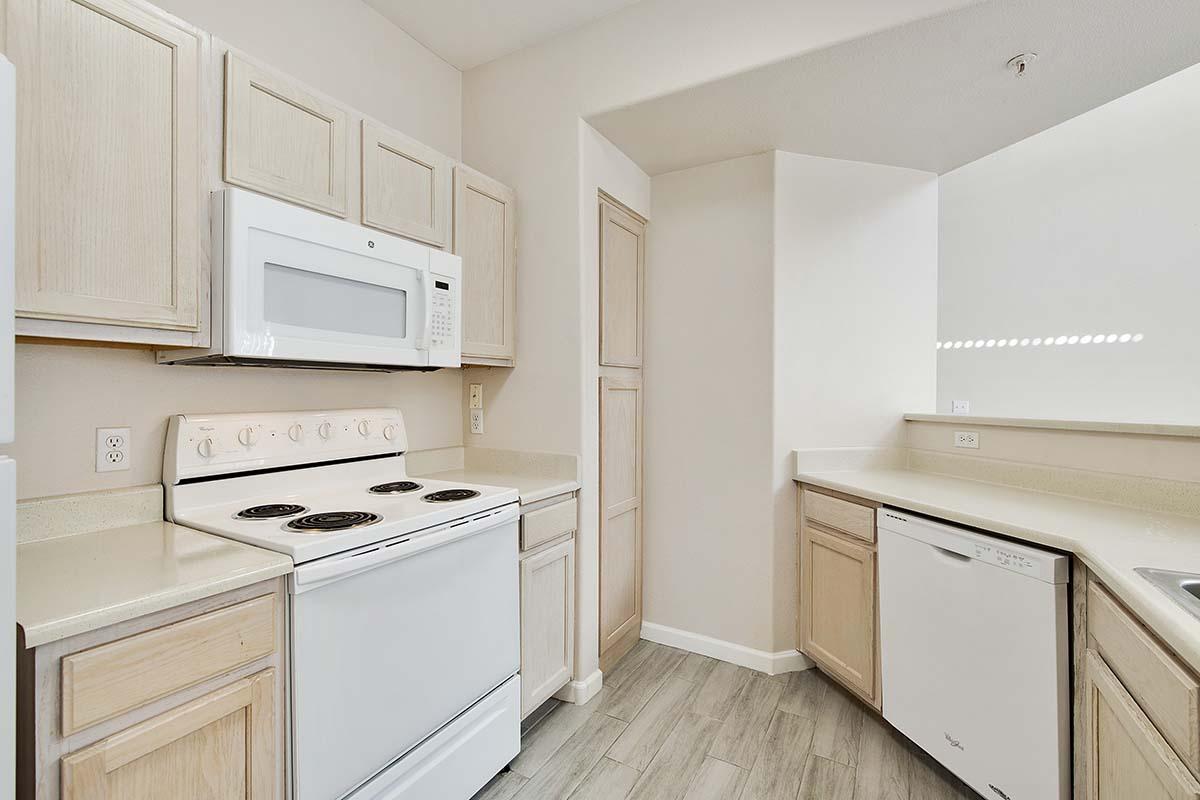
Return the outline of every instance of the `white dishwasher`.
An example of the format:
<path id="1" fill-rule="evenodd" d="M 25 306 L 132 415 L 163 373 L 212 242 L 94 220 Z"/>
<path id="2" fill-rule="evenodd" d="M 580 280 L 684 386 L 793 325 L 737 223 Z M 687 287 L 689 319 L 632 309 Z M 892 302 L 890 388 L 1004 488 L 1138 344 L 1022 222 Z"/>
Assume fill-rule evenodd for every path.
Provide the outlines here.
<path id="1" fill-rule="evenodd" d="M 1067 800 L 1070 792 L 1070 738 L 1068 598 L 1069 561 L 1067 557 L 888 508 L 878 510 L 880 618 L 883 717 L 981 795 L 992 800 Z"/>

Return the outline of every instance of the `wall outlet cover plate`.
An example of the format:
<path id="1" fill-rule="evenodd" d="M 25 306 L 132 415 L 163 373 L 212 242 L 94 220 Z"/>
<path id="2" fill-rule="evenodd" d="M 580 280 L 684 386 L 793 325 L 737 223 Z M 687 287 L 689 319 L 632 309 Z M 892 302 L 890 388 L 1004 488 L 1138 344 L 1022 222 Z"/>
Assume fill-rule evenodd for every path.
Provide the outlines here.
<path id="1" fill-rule="evenodd" d="M 127 427 L 112 427 L 110 428 L 97 428 L 95 452 L 96 458 L 96 472 L 105 472 L 124 471 L 130 469 L 130 457 L 131 429 Z"/>

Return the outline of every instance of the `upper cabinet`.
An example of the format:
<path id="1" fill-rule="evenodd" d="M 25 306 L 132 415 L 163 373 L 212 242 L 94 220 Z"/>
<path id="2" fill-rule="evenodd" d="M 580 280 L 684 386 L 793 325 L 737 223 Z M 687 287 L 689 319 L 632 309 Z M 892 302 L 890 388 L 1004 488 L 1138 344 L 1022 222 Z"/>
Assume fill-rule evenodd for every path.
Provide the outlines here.
<path id="1" fill-rule="evenodd" d="M 504 185 L 466 166 L 460 165 L 455 168 L 454 189 L 454 252 L 462 257 L 463 290 L 462 311 L 462 363 L 512 367 L 515 362 L 516 264 L 515 193 Z"/>
<path id="2" fill-rule="evenodd" d="M 645 222 L 608 202 L 601 202 L 600 207 L 600 366 L 638 368 L 642 367 L 644 258 L 645 246 Z"/>
<path id="3" fill-rule="evenodd" d="M 451 162 L 446 156 L 408 137 L 364 119 L 362 123 L 362 174 L 363 224 L 439 247 L 446 246 L 448 238 L 449 199 L 451 183 Z"/>
<path id="4" fill-rule="evenodd" d="M 348 177 L 347 139 L 348 115 L 344 110 L 306 91 L 288 79 L 260 68 L 231 53 L 226 54 L 224 179 L 229 183 L 268 194 L 341 217 L 347 215 Z"/>
<path id="5" fill-rule="evenodd" d="M 4 50 L 16 67 L 18 96 L 17 165 L 16 302 L 17 334 L 110 339 L 158 344 L 194 344 L 205 318 L 201 308 L 203 238 L 208 236 L 206 192 L 201 176 L 203 103 L 201 72 L 208 46 L 207 35 L 142 3 L 119 0 L 7 0 Z"/>

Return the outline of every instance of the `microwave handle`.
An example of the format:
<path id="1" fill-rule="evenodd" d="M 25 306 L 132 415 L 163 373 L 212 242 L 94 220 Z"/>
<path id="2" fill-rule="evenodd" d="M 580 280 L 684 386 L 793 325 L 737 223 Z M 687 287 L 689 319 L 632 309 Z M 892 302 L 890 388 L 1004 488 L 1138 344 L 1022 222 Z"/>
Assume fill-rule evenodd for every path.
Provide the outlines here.
<path id="1" fill-rule="evenodd" d="M 426 349 L 431 347 L 433 321 L 432 317 L 433 295 L 433 278 L 429 270 L 419 273 L 423 288 L 423 306 L 424 324 L 421 336 L 417 343 L 417 349 Z"/>

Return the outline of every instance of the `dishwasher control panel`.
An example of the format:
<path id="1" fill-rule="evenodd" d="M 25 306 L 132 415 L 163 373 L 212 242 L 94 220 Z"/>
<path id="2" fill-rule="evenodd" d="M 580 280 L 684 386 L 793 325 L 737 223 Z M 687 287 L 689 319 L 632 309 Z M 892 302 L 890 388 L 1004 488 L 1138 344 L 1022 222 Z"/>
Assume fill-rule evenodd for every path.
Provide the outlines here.
<path id="1" fill-rule="evenodd" d="M 988 564 L 1049 583 L 1067 583 L 1069 576 L 1069 560 L 1067 556 L 1020 543 L 1012 542 L 979 532 L 896 509 L 883 507 L 877 511 L 877 527 L 927 544 L 934 548 L 957 555 L 971 561 Z"/>

